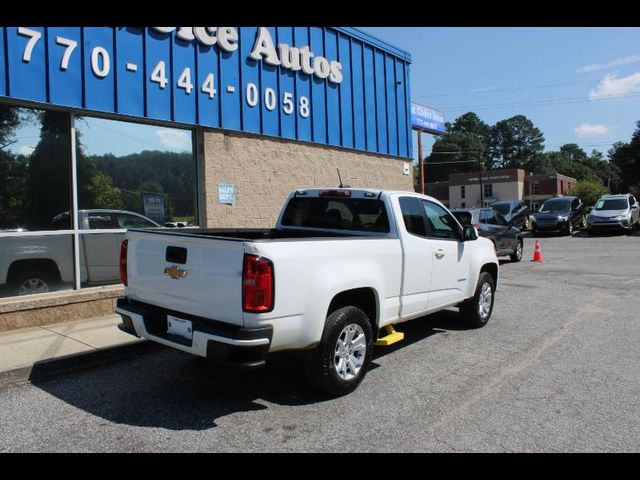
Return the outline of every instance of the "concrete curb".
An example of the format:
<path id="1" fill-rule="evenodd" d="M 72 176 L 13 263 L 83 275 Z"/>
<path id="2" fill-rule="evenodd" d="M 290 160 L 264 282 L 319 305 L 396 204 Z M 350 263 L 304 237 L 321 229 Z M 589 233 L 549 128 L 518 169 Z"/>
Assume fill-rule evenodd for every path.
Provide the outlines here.
<path id="1" fill-rule="evenodd" d="M 70 373 L 92 368 L 110 362 L 141 355 L 153 352 L 165 347 L 155 342 L 143 340 L 138 342 L 101 349 L 88 351 L 37 362 L 32 365 L 11 370 L 0 373 L 0 389 L 14 384 L 28 382 L 34 383 L 52 379 Z"/>

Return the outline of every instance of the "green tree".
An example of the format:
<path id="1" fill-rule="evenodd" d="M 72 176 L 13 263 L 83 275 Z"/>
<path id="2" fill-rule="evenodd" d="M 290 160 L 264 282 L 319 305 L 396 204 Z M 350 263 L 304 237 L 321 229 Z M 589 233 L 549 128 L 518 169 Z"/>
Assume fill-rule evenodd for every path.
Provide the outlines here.
<path id="1" fill-rule="evenodd" d="M 640 196 L 640 120 L 636 125 L 636 129 L 629 143 L 617 142 L 609 152 L 609 159 L 618 169 L 620 177 L 620 182 L 617 186 L 618 192 L 633 192 L 636 196 Z"/>
<path id="2" fill-rule="evenodd" d="M 85 190 L 89 203 L 84 208 L 100 208 L 121 209 L 125 206 L 120 189 L 114 186 L 111 177 L 104 173 L 99 171 L 91 176 L 88 184 Z"/>
<path id="3" fill-rule="evenodd" d="M 544 151 L 544 137 L 541 131 L 524 115 L 517 115 L 508 119 L 497 122 L 491 131 L 491 137 L 489 149 L 492 167 L 497 168 L 523 168 L 530 170 L 531 163 Z"/>
<path id="4" fill-rule="evenodd" d="M 482 140 L 478 135 L 465 133 L 456 131 L 451 131 L 439 138 L 433 145 L 432 152 L 425 160 L 425 182 L 444 181 L 448 180 L 448 174 L 472 171 L 478 170 L 482 156 L 482 152 L 485 151 L 485 145 Z M 436 164 L 430 165 L 435 162 Z"/>
<path id="5" fill-rule="evenodd" d="M 601 196 L 607 194 L 608 190 L 599 179 L 595 180 L 581 180 L 576 183 L 576 185 L 569 190 L 569 194 L 579 196 L 586 206 L 594 205 Z"/>

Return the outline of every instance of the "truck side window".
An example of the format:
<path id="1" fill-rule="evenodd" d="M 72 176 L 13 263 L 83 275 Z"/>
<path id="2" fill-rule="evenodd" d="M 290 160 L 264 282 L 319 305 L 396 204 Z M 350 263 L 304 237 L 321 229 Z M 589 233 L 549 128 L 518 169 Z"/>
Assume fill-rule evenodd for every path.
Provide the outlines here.
<path id="1" fill-rule="evenodd" d="M 139 217 L 133 215 L 123 214 L 117 214 L 117 228 L 148 228 L 157 227 L 149 221 Z"/>
<path id="2" fill-rule="evenodd" d="M 459 240 L 459 233 L 456 221 L 454 219 L 448 212 L 438 205 L 428 201 L 422 200 L 423 206 L 426 213 L 428 229 L 428 236 L 438 238 Z"/>
<path id="3" fill-rule="evenodd" d="M 89 214 L 88 220 L 90 229 L 113 229 L 118 228 L 113 215 L 107 212 L 103 212 L 97 213 L 98 212 Z"/>
<path id="4" fill-rule="evenodd" d="M 408 232 L 422 237 L 426 237 L 426 229 L 424 221 L 423 213 L 420 207 L 418 198 L 412 197 L 400 197 L 399 202 L 405 227 Z"/>

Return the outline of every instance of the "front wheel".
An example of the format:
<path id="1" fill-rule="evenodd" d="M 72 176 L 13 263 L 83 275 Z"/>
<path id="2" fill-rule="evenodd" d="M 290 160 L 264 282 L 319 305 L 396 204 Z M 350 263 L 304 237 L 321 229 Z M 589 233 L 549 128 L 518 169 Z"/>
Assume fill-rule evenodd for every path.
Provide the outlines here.
<path id="1" fill-rule="evenodd" d="M 348 306 L 336 310 L 327 317 L 322 337 L 319 345 L 313 350 L 309 351 L 306 366 L 307 379 L 313 387 L 326 393 L 336 396 L 344 395 L 354 391 L 365 377 L 372 354 L 373 344 L 373 337 L 371 324 L 369 318 L 360 308 Z"/>
<path id="2" fill-rule="evenodd" d="M 574 232 L 574 228 L 573 223 L 570 219 L 566 228 L 566 234 L 570 236 L 572 236 Z"/>
<path id="3" fill-rule="evenodd" d="M 523 252 L 523 240 L 521 239 L 517 239 L 516 242 L 516 248 L 513 254 L 509 255 L 512 262 L 520 262 L 522 258 Z"/>
<path id="4" fill-rule="evenodd" d="M 11 281 L 13 294 L 18 296 L 50 292 L 56 289 L 56 281 L 50 274 L 37 270 L 27 270 L 17 274 Z"/>
<path id="5" fill-rule="evenodd" d="M 481 272 L 475 292 L 474 297 L 464 302 L 460 307 L 460 313 L 464 321 L 470 326 L 474 328 L 479 328 L 484 326 L 489 320 L 491 315 L 494 302 L 495 282 L 492 276 L 487 272 Z"/>

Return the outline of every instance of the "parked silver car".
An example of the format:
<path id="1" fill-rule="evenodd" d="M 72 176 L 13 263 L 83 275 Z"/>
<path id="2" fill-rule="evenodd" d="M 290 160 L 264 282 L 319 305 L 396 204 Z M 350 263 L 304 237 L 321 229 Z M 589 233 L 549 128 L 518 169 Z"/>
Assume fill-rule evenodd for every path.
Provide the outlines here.
<path id="1" fill-rule="evenodd" d="M 609 231 L 614 230 L 623 231 L 627 233 L 631 232 L 633 228 L 638 226 L 639 222 L 639 212 L 640 206 L 634 196 L 630 194 L 616 194 L 614 195 L 605 195 L 600 198 L 587 218 L 587 231 L 589 235 L 597 231 Z"/>

